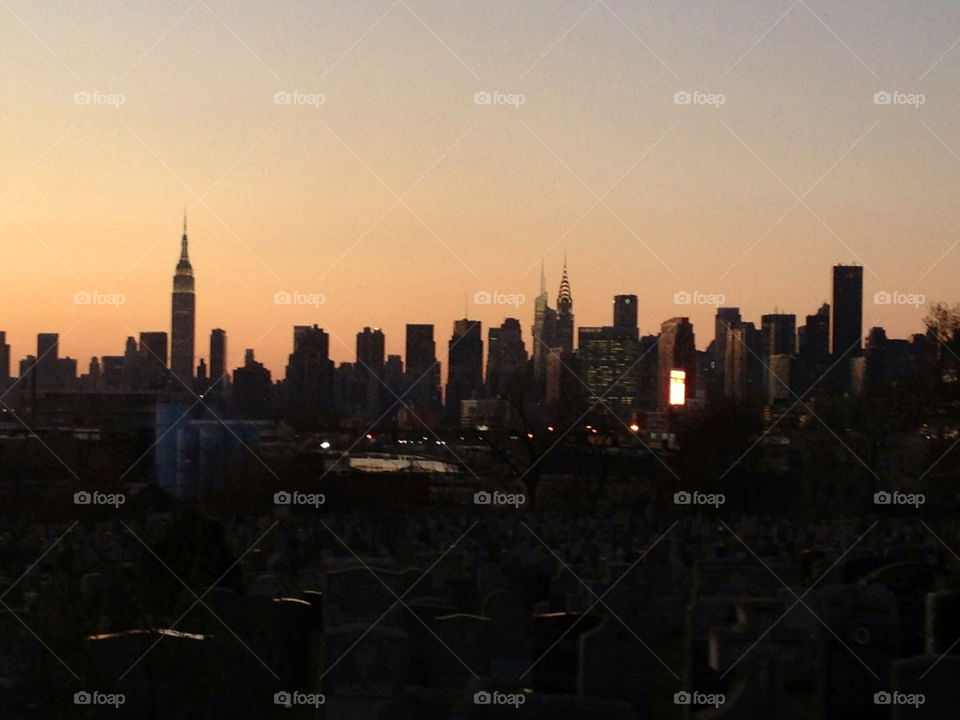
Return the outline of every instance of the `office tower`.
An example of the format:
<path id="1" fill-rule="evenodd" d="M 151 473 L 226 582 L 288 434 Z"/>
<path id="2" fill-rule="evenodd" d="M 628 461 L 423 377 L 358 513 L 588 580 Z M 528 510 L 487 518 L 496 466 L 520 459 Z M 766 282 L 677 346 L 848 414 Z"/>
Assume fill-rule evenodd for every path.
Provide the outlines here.
<path id="1" fill-rule="evenodd" d="M 658 406 L 658 367 L 659 363 L 658 344 L 658 336 L 653 334 L 640 337 L 639 342 L 639 355 L 637 367 L 637 407 L 642 410 L 656 410 Z"/>
<path id="2" fill-rule="evenodd" d="M 56 389 L 58 385 L 57 368 L 59 358 L 58 351 L 58 343 L 59 337 L 58 333 L 38 333 L 37 338 L 37 347 L 36 362 L 33 370 L 36 383 L 36 389 L 40 391 Z"/>
<path id="3" fill-rule="evenodd" d="M 408 390 L 405 400 L 408 404 L 418 407 L 429 407 L 435 409 L 440 406 L 440 366 L 435 353 L 434 328 L 432 324 L 406 324 L 406 364 L 405 383 Z"/>
<path id="4" fill-rule="evenodd" d="M 589 392 L 587 399 L 588 406 L 600 401 L 624 420 L 637 403 L 637 392 L 639 345 L 634 329 L 613 327 L 581 327 L 578 332 L 577 361 L 581 377 Z"/>
<path id="5" fill-rule="evenodd" d="M 813 387 L 814 383 L 818 382 L 830 366 L 830 355 L 829 351 L 830 335 L 830 319 L 831 313 L 829 304 L 824 303 L 815 314 L 806 316 L 805 323 L 798 331 L 797 377 L 795 387 L 797 393 L 801 396 Z"/>
<path id="6" fill-rule="evenodd" d="M 548 306 L 548 298 L 543 266 L 541 266 L 540 292 L 535 301 L 534 306 L 535 316 L 532 331 L 533 342 L 531 351 L 534 361 L 534 374 L 538 395 L 542 396 L 545 384 L 546 362 L 550 349 L 556 346 L 557 332 L 557 312 Z"/>
<path id="7" fill-rule="evenodd" d="M 91 357 L 88 367 L 88 372 L 80 377 L 78 381 L 78 388 L 84 391 L 91 392 L 101 390 L 102 374 L 100 363 L 97 357 Z"/>
<path id="8" fill-rule="evenodd" d="M 124 356 L 102 356 L 101 361 L 101 386 L 102 390 L 117 391 L 124 389 L 124 370 L 125 360 Z"/>
<path id="9" fill-rule="evenodd" d="M 10 346 L 6 341 L 6 335 L 5 331 L 0 331 L 0 390 L 5 390 L 11 378 L 10 373 Z"/>
<path id="10" fill-rule="evenodd" d="M 167 332 L 141 332 L 139 347 L 139 379 L 137 390 L 161 390 L 167 383 Z"/>
<path id="11" fill-rule="evenodd" d="M 453 333 L 448 344 L 448 360 L 449 366 L 445 401 L 446 421 L 459 426 L 461 401 L 478 397 L 483 387 L 483 346 L 481 321 L 463 319 L 454 321 Z"/>
<path id="12" fill-rule="evenodd" d="M 555 332 L 553 343 L 549 345 L 549 349 L 560 348 L 562 354 L 571 354 L 573 350 L 574 328 L 573 300 L 567 271 L 566 260 L 564 260 L 561 282 L 559 288 L 557 300 L 557 308 Z"/>
<path id="13" fill-rule="evenodd" d="M 861 356 L 862 352 L 862 314 L 863 292 L 863 268 L 859 266 L 850 266 L 838 265 L 833 267 L 833 290 L 831 351 L 834 361 L 844 358 Z"/>
<path id="14" fill-rule="evenodd" d="M 488 353 L 486 377 L 487 394 L 491 396 L 520 397 L 528 360 L 520 322 L 517 318 L 506 318 L 499 328 L 490 328 L 488 332 Z"/>
<path id="15" fill-rule="evenodd" d="M 293 353 L 289 355 L 285 379 L 285 390 L 288 409 L 294 420 L 303 425 L 311 426 L 320 424 L 332 410 L 334 405 L 334 364 L 329 358 L 329 336 L 323 329 L 313 326 L 294 326 L 294 344 Z"/>
<path id="16" fill-rule="evenodd" d="M 255 419 L 265 419 L 270 417 L 272 406 L 272 385 L 270 372 L 260 363 L 255 360 L 253 349 L 246 349 L 244 365 L 234 371 L 232 401 L 234 414 L 239 417 Z"/>
<path id="17" fill-rule="evenodd" d="M 557 347 L 547 356 L 547 368 L 545 396 L 547 414 L 546 419 L 549 424 L 567 426 L 580 419 L 585 410 L 596 401 L 596 394 L 590 399 L 581 377 L 583 373 L 577 354 L 566 352 Z M 627 388 L 629 384 L 619 383 L 614 390 L 619 391 Z M 607 404 L 612 406 L 620 402 L 619 395 Z M 591 373 L 596 380 L 595 369 L 591 368 Z"/>
<path id="18" fill-rule="evenodd" d="M 741 320 L 739 308 L 735 307 L 717 307 L 715 318 L 712 365 L 709 374 L 710 379 L 707 393 L 711 401 L 717 401 L 724 397 L 726 381 L 725 363 L 727 350 L 727 333 L 729 329 L 739 327 Z"/>
<path id="19" fill-rule="evenodd" d="M 765 398 L 763 348 L 763 334 L 750 322 L 743 322 L 738 326 L 727 329 L 724 388 L 724 396 L 736 403 L 759 403 Z"/>
<path id="20" fill-rule="evenodd" d="M 188 255 L 188 245 L 186 221 L 185 215 L 180 259 L 177 265 L 173 281 L 171 335 L 171 349 L 170 370 L 189 388 L 192 383 L 194 364 L 195 302 L 195 285 L 193 271 Z"/>
<path id="21" fill-rule="evenodd" d="M 613 302 L 613 326 L 619 329 L 632 330 L 635 339 L 638 335 L 638 320 L 637 299 L 637 295 L 615 295 Z"/>
<path id="22" fill-rule="evenodd" d="M 404 377 L 402 356 L 398 355 L 392 354 L 387 356 L 387 359 L 384 365 L 384 378 L 385 384 L 388 389 L 386 395 L 386 406 L 396 409 L 397 397 L 402 397 L 404 392 Z"/>
<path id="23" fill-rule="evenodd" d="M 796 351 L 796 315 L 790 314 L 776 313 L 761 315 L 761 330 L 763 337 L 763 357 L 774 355 L 793 355 Z"/>
<path id="24" fill-rule="evenodd" d="M 227 339 L 225 330 L 217 328 L 211 331 L 209 346 L 209 375 L 210 385 L 216 389 L 221 388 L 229 381 L 226 376 L 227 370 Z"/>
<path id="25" fill-rule="evenodd" d="M 384 333 L 378 328 L 364 327 L 362 332 L 356 334 L 356 372 L 360 395 L 359 402 L 362 409 L 368 415 L 379 417 L 382 410 L 386 392 L 384 385 L 384 358 L 385 340 Z"/>
<path id="26" fill-rule="evenodd" d="M 696 396 L 696 351 L 693 327 L 688 317 L 675 317 L 661 324 L 661 335 L 658 345 L 659 354 L 658 361 L 658 403 L 660 407 L 667 407 L 670 403 L 670 384 L 672 371 L 683 371 L 685 375 L 685 398 L 688 400 Z"/>

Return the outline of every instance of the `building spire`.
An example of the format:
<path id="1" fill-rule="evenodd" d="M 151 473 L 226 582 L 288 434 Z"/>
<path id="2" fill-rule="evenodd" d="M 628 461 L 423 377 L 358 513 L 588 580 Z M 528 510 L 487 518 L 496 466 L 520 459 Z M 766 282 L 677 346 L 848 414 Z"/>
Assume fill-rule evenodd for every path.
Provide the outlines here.
<path id="1" fill-rule="evenodd" d="M 558 310 L 564 313 L 569 312 L 572 307 L 573 302 L 567 269 L 566 254 L 565 254 L 561 281 L 558 293 L 557 304 Z"/>
<path id="2" fill-rule="evenodd" d="M 181 254 L 180 261 L 189 263 L 188 250 L 187 225 L 187 217 L 186 208 L 184 209 L 183 224 L 183 230 Z"/>
<path id="3" fill-rule="evenodd" d="M 541 266 L 540 289 L 540 294 L 543 295 L 546 293 L 546 286 L 544 266 L 544 261 L 541 257 Z"/>

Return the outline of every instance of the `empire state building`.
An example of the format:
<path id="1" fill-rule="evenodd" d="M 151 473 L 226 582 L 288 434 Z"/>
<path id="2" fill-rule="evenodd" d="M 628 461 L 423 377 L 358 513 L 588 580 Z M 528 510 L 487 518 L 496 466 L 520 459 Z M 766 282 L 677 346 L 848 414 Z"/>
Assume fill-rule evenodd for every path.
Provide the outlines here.
<path id="1" fill-rule="evenodd" d="M 171 372 L 189 387 L 192 385 L 193 371 L 195 327 L 195 299 L 193 270 L 188 257 L 188 241 L 185 215 L 181 254 L 173 280 L 171 338 Z"/>

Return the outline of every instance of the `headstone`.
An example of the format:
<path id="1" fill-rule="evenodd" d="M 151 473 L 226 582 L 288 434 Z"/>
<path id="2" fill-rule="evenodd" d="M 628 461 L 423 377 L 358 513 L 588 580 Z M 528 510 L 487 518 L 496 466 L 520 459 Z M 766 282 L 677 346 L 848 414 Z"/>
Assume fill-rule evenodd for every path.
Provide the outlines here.
<path id="1" fill-rule="evenodd" d="M 463 614 L 436 617 L 430 627 L 436 635 L 428 640 L 431 655 L 430 668 L 430 686 L 438 688 L 460 688 L 469 680 L 476 676 L 486 676 L 489 672 L 489 643 L 491 627 L 490 619 L 479 616 Z"/>
<path id="2" fill-rule="evenodd" d="M 646 716 L 651 686 L 651 662 L 656 662 L 646 648 L 616 619 L 607 616 L 598 627 L 583 634 L 579 637 L 578 695 L 625 701 L 633 707 L 639 717 Z"/>

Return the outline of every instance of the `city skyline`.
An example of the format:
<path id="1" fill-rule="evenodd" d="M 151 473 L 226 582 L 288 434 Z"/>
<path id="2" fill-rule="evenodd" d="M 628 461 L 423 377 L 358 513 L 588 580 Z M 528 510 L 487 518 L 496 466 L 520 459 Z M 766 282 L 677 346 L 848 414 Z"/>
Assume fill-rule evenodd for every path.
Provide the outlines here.
<path id="1" fill-rule="evenodd" d="M 0 231 L 17 254 L 16 272 L 0 297 L 17 311 L 4 325 L 18 357 L 40 330 L 60 331 L 63 352 L 81 359 L 118 350 L 127 334 L 165 328 L 167 270 L 181 205 L 188 205 L 198 283 L 197 330 L 224 327 L 231 335 L 229 367 L 238 366 L 248 346 L 276 373 L 289 349 L 289 326 L 316 322 L 332 332 L 331 355 L 339 362 L 352 356 L 352 332 L 370 324 L 385 328 L 388 353 L 401 353 L 404 321 L 432 323 L 445 334 L 465 296 L 484 290 L 535 296 L 540 257 L 546 260 L 552 297 L 566 252 L 581 326 L 607 322 L 609 298 L 619 292 L 639 295 L 641 332 L 672 316 L 671 295 L 681 289 L 723 294 L 752 318 L 775 308 L 803 316 L 831 295 L 821 266 L 861 261 L 867 293 L 896 290 L 949 300 L 957 257 L 958 99 L 951 82 L 960 63 L 960 23 L 948 2 L 928 2 L 920 19 L 907 23 L 900 3 L 881 3 L 869 14 L 819 3 L 702 4 L 677 11 L 619 3 L 515 7 L 494 3 L 446 9 L 427 3 L 319 9 L 282 2 L 271 10 L 181 3 L 141 11 L 108 7 L 93 21 L 76 9 L 13 3 L 2 37 L 11 52 L 0 59 L 14 78 L 0 124 L 11 151 L 1 166 Z M 123 294 L 129 302 L 113 315 L 71 312 L 71 294 L 81 290 Z M 868 303 L 863 326 L 884 325 L 894 337 L 916 331 L 915 311 L 901 306 L 876 317 Z M 273 306 L 272 293 L 285 289 L 325 295 L 323 313 Z M 723 93 L 723 105 L 676 104 L 676 93 Z M 475 103 L 475 93 L 523 94 L 517 106 Z M 923 105 L 876 102 L 876 92 L 923 94 Z M 489 309 L 469 314 L 489 326 L 510 314 Z M 710 322 L 709 310 L 689 312 L 696 326 Z"/>
<path id="2" fill-rule="evenodd" d="M 672 317 L 682 316 L 690 318 L 692 326 L 697 327 L 694 316 L 710 313 L 710 323 L 703 322 L 699 327 L 712 327 L 718 308 L 736 309 L 743 318 L 756 316 L 757 320 L 769 315 L 794 315 L 797 319 L 796 330 L 805 314 L 814 314 L 815 306 L 809 306 L 810 313 L 788 311 L 783 308 L 769 308 L 752 313 L 739 306 L 725 302 L 712 304 L 722 293 L 705 293 L 699 290 L 677 290 L 672 299 L 674 313 L 646 329 L 641 321 L 644 299 L 643 295 L 616 293 L 610 297 L 609 317 L 597 318 L 597 322 L 576 322 L 577 313 L 572 313 L 573 332 L 563 344 L 579 349 L 571 343 L 579 328 L 614 326 L 619 303 L 624 298 L 634 298 L 638 306 L 631 310 L 630 318 L 636 317 L 640 335 L 657 335 L 664 321 Z M 506 319 L 515 318 L 520 321 L 523 338 L 528 348 L 539 347 L 544 350 L 543 343 L 534 339 L 531 321 L 537 298 L 519 294 L 522 299 L 519 303 L 513 294 L 494 289 L 492 291 L 480 290 L 465 300 L 465 316 L 449 318 L 448 326 L 455 332 L 456 324 L 463 320 L 482 323 L 484 340 L 490 327 L 497 327 Z M 288 343 L 291 329 L 301 325 L 317 325 L 330 334 L 329 357 L 337 365 L 356 362 L 356 347 L 352 341 L 358 331 L 372 328 L 384 334 L 384 356 L 399 355 L 406 361 L 406 345 L 402 338 L 407 325 L 434 325 L 435 340 L 445 337 L 443 324 L 403 322 L 400 340 L 390 341 L 390 333 L 382 326 L 371 323 L 354 329 L 349 335 L 337 337 L 326 324 L 309 320 L 286 326 Z M 924 299 L 923 303 L 910 305 L 892 298 L 887 302 L 880 301 L 865 288 L 862 303 L 863 320 L 860 340 L 862 345 L 870 328 L 883 327 L 889 337 L 899 337 L 881 322 L 866 322 L 872 308 L 875 313 L 889 313 L 890 309 L 905 308 L 912 312 L 917 324 L 913 331 L 901 336 L 907 338 L 924 332 L 922 321 L 928 302 L 939 301 L 954 303 L 951 298 Z M 190 318 L 186 327 L 190 327 L 188 348 L 180 351 L 181 355 L 192 353 L 191 377 L 195 375 L 201 359 L 209 369 L 211 365 L 209 338 L 211 333 L 219 331 L 231 336 L 230 328 L 221 328 L 216 324 L 208 328 L 190 326 L 194 322 L 192 307 L 186 311 Z M 179 260 L 175 268 L 173 301 L 175 309 L 184 302 L 184 294 L 194 300 L 194 271 L 188 256 L 187 220 L 184 214 Z M 111 298 L 111 294 L 95 291 L 81 291 L 72 298 L 73 306 L 104 312 L 118 312 L 128 303 L 125 296 Z M 273 365 L 263 360 L 267 354 L 261 348 L 241 347 L 232 339 L 223 361 L 229 373 L 242 366 L 246 350 L 253 349 L 259 361 L 270 370 L 275 380 L 282 378 L 285 361 Z M 573 306 L 567 260 L 565 256 L 557 292 L 551 293 L 548 285 L 544 288 L 545 274 L 541 274 L 541 292 L 546 292 L 547 306 L 555 313 L 560 297 L 564 297 L 568 313 Z M 121 354 L 120 347 L 88 356 L 72 354 L 63 342 L 65 335 L 61 330 L 38 331 L 34 336 L 50 333 L 59 333 L 58 349 L 61 357 L 70 357 L 77 360 L 78 371 L 85 367 L 88 359 Z M 172 372 L 185 380 L 182 370 L 185 359 L 181 359 L 181 373 L 174 368 L 174 324 L 170 323 L 166 329 L 154 330 L 133 329 L 123 338 L 160 333 L 167 333 L 171 348 L 169 366 Z M 284 298 L 273 297 L 270 302 L 279 309 L 296 306 L 298 299 L 308 301 L 311 294 L 298 290 L 277 290 Z M 24 354 L 19 354 L 7 331 L 4 338 L 10 347 L 11 364 L 34 353 L 35 343 Z M 705 351 L 714 338 L 713 334 L 701 331 L 696 346 L 697 351 Z M 441 346 L 435 356 L 440 360 L 442 384 L 447 382 L 448 364 L 443 362 L 446 355 Z M 489 316 L 491 310 L 505 313 L 497 319 L 483 321 L 477 315 Z M 863 266 L 835 266 L 858 269 L 863 283 Z M 486 367 L 488 350 L 484 342 L 483 361 Z M 203 305 L 203 290 L 195 292 L 200 298 L 198 304 Z M 289 353 L 293 344 L 288 344 L 283 354 Z M 202 342 L 194 342 L 198 332 Z M 320 306 L 327 306 L 324 296 Z M 823 303 L 830 304 L 830 295 Z"/>

